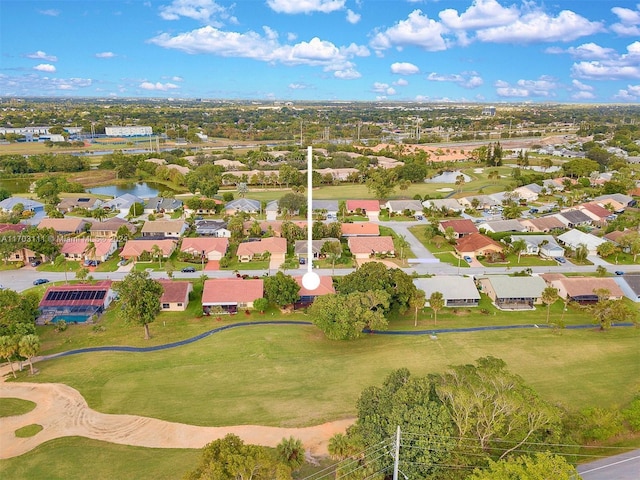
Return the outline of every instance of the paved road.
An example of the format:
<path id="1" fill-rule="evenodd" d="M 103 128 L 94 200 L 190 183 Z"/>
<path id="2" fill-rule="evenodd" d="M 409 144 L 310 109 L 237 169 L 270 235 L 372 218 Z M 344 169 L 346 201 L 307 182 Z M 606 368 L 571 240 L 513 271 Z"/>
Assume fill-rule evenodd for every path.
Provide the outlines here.
<path id="1" fill-rule="evenodd" d="M 581 465 L 577 469 L 583 480 L 636 480 L 640 479 L 640 450 L 636 450 Z"/>

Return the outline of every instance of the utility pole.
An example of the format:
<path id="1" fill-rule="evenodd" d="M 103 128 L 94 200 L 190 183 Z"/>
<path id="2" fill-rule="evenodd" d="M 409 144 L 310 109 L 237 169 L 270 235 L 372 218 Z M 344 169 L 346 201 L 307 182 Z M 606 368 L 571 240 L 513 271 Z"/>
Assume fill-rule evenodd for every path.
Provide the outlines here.
<path id="1" fill-rule="evenodd" d="M 393 476 L 393 480 L 398 480 L 399 463 L 400 445 L 400 437 L 401 433 L 400 426 L 397 427 L 397 428 L 395 444 L 394 463 Z"/>

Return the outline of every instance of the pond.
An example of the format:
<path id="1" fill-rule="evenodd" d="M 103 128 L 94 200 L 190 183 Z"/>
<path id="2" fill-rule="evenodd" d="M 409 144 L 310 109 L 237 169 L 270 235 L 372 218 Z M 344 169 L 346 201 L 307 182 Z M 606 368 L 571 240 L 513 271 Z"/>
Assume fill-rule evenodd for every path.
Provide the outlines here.
<path id="1" fill-rule="evenodd" d="M 107 195 L 115 198 L 124 194 L 128 193 L 144 199 L 158 196 L 160 191 L 171 190 L 164 185 L 152 182 L 133 182 L 131 183 L 94 187 L 87 190 L 90 193 L 100 195 Z"/>
<path id="2" fill-rule="evenodd" d="M 424 181 L 427 183 L 444 183 L 455 184 L 458 176 L 461 175 L 464 177 L 465 183 L 471 182 L 472 178 L 465 174 L 462 174 L 461 171 L 448 171 Z"/>

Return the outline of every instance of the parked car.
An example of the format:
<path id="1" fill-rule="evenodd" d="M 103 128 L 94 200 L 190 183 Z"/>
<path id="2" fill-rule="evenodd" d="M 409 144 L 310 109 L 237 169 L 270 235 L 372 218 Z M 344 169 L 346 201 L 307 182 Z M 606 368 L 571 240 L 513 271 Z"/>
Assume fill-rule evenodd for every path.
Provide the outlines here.
<path id="1" fill-rule="evenodd" d="M 618 276 L 624 275 L 624 272 L 622 271 L 616 270 L 618 271 L 613 272 L 616 274 L 614 275 L 620 275 Z"/>
<path id="2" fill-rule="evenodd" d="M 566 259 L 563 257 L 555 257 L 554 260 L 559 263 L 562 264 L 566 263 Z"/>
<path id="3" fill-rule="evenodd" d="M 181 272 L 186 273 L 192 273 L 196 271 L 196 268 L 192 266 L 188 266 L 181 269 Z"/>
<path id="4" fill-rule="evenodd" d="M 464 256 L 463 258 L 467 263 L 471 263 L 472 262 L 472 258 L 469 256 Z"/>
<path id="5" fill-rule="evenodd" d="M 30 264 L 32 267 L 36 267 L 40 265 L 41 263 L 41 261 L 39 260 L 35 260 L 30 263 Z"/>
<path id="6" fill-rule="evenodd" d="M 128 260 L 123 259 L 118 262 L 118 266 L 122 266 L 126 265 L 127 261 Z"/>
<path id="7" fill-rule="evenodd" d="M 41 278 L 33 281 L 33 285 L 39 285 L 47 283 L 49 283 L 49 280 L 47 279 Z"/>
<path id="8" fill-rule="evenodd" d="M 306 263 L 306 259 L 302 257 L 300 257 L 299 260 L 299 264 L 301 265 L 305 265 Z"/>
<path id="9" fill-rule="evenodd" d="M 87 267 L 96 267 L 100 262 L 97 260 L 85 260 L 84 262 L 84 266 Z"/>

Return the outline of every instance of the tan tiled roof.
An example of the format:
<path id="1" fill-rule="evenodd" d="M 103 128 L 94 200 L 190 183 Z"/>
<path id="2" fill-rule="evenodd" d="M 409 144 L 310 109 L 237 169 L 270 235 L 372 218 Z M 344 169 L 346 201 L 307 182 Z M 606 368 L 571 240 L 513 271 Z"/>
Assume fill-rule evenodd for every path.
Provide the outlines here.
<path id="1" fill-rule="evenodd" d="M 355 223 L 341 223 L 341 229 L 342 235 L 350 235 L 359 236 L 357 235 L 378 236 L 380 233 L 379 227 L 376 223 L 363 222 L 359 222 Z"/>
<path id="2" fill-rule="evenodd" d="M 200 253 L 204 251 L 205 255 L 211 252 L 219 252 L 223 254 L 226 253 L 229 242 L 228 238 L 204 237 L 187 237 L 182 240 L 180 251 L 191 253 Z"/>
<path id="3" fill-rule="evenodd" d="M 304 287 L 302 282 L 303 276 L 294 276 L 293 279 L 297 282 L 300 287 L 299 294 L 300 297 L 305 296 L 317 296 L 331 294 L 336 293 L 333 285 L 333 281 L 331 276 L 320 276 L 320 283 L 318 287 L 314 290 L 308 290 Z"/>
<path id="4" fill-rule="evenodd" d="M 613 278 L 583 277 L 566 277 L 556 280 L 562 283 L 570 297 L 586 296 L 593 295 L 595 290 L 600 289 L 607 289 L 610 293 L 611 297 L 622 297 L 624 294 L 616 282 Z"/>
<path id="5" fill-rule="evenodd" d="M 368 212 L 380 212 L 380 205 L 379 201 L 375 200 L 346 200 L 346 207 L 348 211 L 354 211 L 358 209 L 364 210 Z"/>
<path id="6" fill-rule="evenodd" d="M 264 283 L 262 279 L 218 278 L 206 280 L 203 291 L 202 300 L 202 305 L 215 305 L 254 302 L 256 299 L 264 297 L 263 289 Z"/>
<path id="7" fill-rule="evenodd" d="M 104 255 L 108 254 L 112 247 L 115 240 L 98 238 L 86 239 L 88 238 L 71 238 L 65 240 L 61 247 L 61 253 L 71 255 L 79 255 L 84 253 L 89 243 L 92 241 L 95 247 L 95 253 L 96 257 L 101 257 Z"/>
<path id="8" fill-rule="evenodd" d="M 186 281 L 176 281 L 161 279 L 157 281 L 163 286 L 163 293 L 160 299 L 160 303 L 175 303 L 179 302 L 186 303 L 188 302 L 188 296 L 191 289 L 191 283 Z"/>
<path id="9" fill-rule="evenodd" d="M 144 233 L 151 233 L 162 232 L 164 233 L 179 232 L 185 227 L 185 222 L 181 220 L 158 220 L 154 221 L 147 221 L 143 226 L 141 232 Z"/>
<path id="10" fill-rule="evenodd" d="M 38 225 L 38 228 L 53 228 L 57 232 L 78 232 L 83 230 L 85 224 L 89 222 L 81 218 L 66 217 L 64 218 L 46 218 L 42 219 Z"/>
<path id="11" fill-rule="evenodd" d="M 353 254 L 360 254 L 367 253 L 365 254 L 378 253 L 389 253 L 394 252 L 393 238 L 390 236 L 379 236 L 377 237 L 349 237 L 347 241 L 349 248 Z"/>
<path id="12" fill-rule="evenodd" d="M 547 231 L 555 229 L 564 229 L 565 225 L 555 216 L 546 216 L 548 217 L 543 217 L 528 219 L 524 219 L 520 221 L 525 225 L 530 224 L 537 230 L 542 231 Z"/>
<path id="13" fill-rule="evenodd" d="M 127 221 L 121 218 L 117 217 L 113 217 L 102 222 L 94 222 L 89 230 L 93 232 L 100 231 L 105 231 L 116 232 L 121 226 L 125 225 L 130 232 L 135 233 L 136 229 L 134 225 Z"/>
<path id="14" fill-rule="evenodd" d="M 256 242 L 244 242 L 239 245 L 237 251 L 237 256 L 250 256 L 258 254 L 259 255 L 269 251 L 272 254 L 285 254 L 287 250 L 287 243 L 286 239 L 278 237 L 270 237 L 268 238 L 264 238 Z"/>
<path id="15" fill-rule="evenodd" d="M 135 239 L 133 240 L 128 240 L 123 248 L 120 256 L 124 258 L 137 257 L 145 251 L 150 253 L 153 249 L 153 246 L 156 245 L 160 248 L 164 256 L 170 256 L 176 245 L 176 241 L 167 239 L 161 240 L 153 240 Z"/>
<path id="16" fill-rule="evenodd" d="M 475 233 L 459 239 L 456 243 L 456 250 L 460 252 L 475 252 L 486 248 L 490 246 L 495 246 L 500 252 L 504 248 L 502 244 L 486 236 L 479 233 Z"/>
<path id="17" fill-rule="evenodd" d="M 447 220 L 439 222 L 444 230 L 449 227 L 452 227 L 454 231 L 459 234 L 469 234 L 479 232 L 476 226 L 470 219 L 459 219 L 455 220 Z"/>

